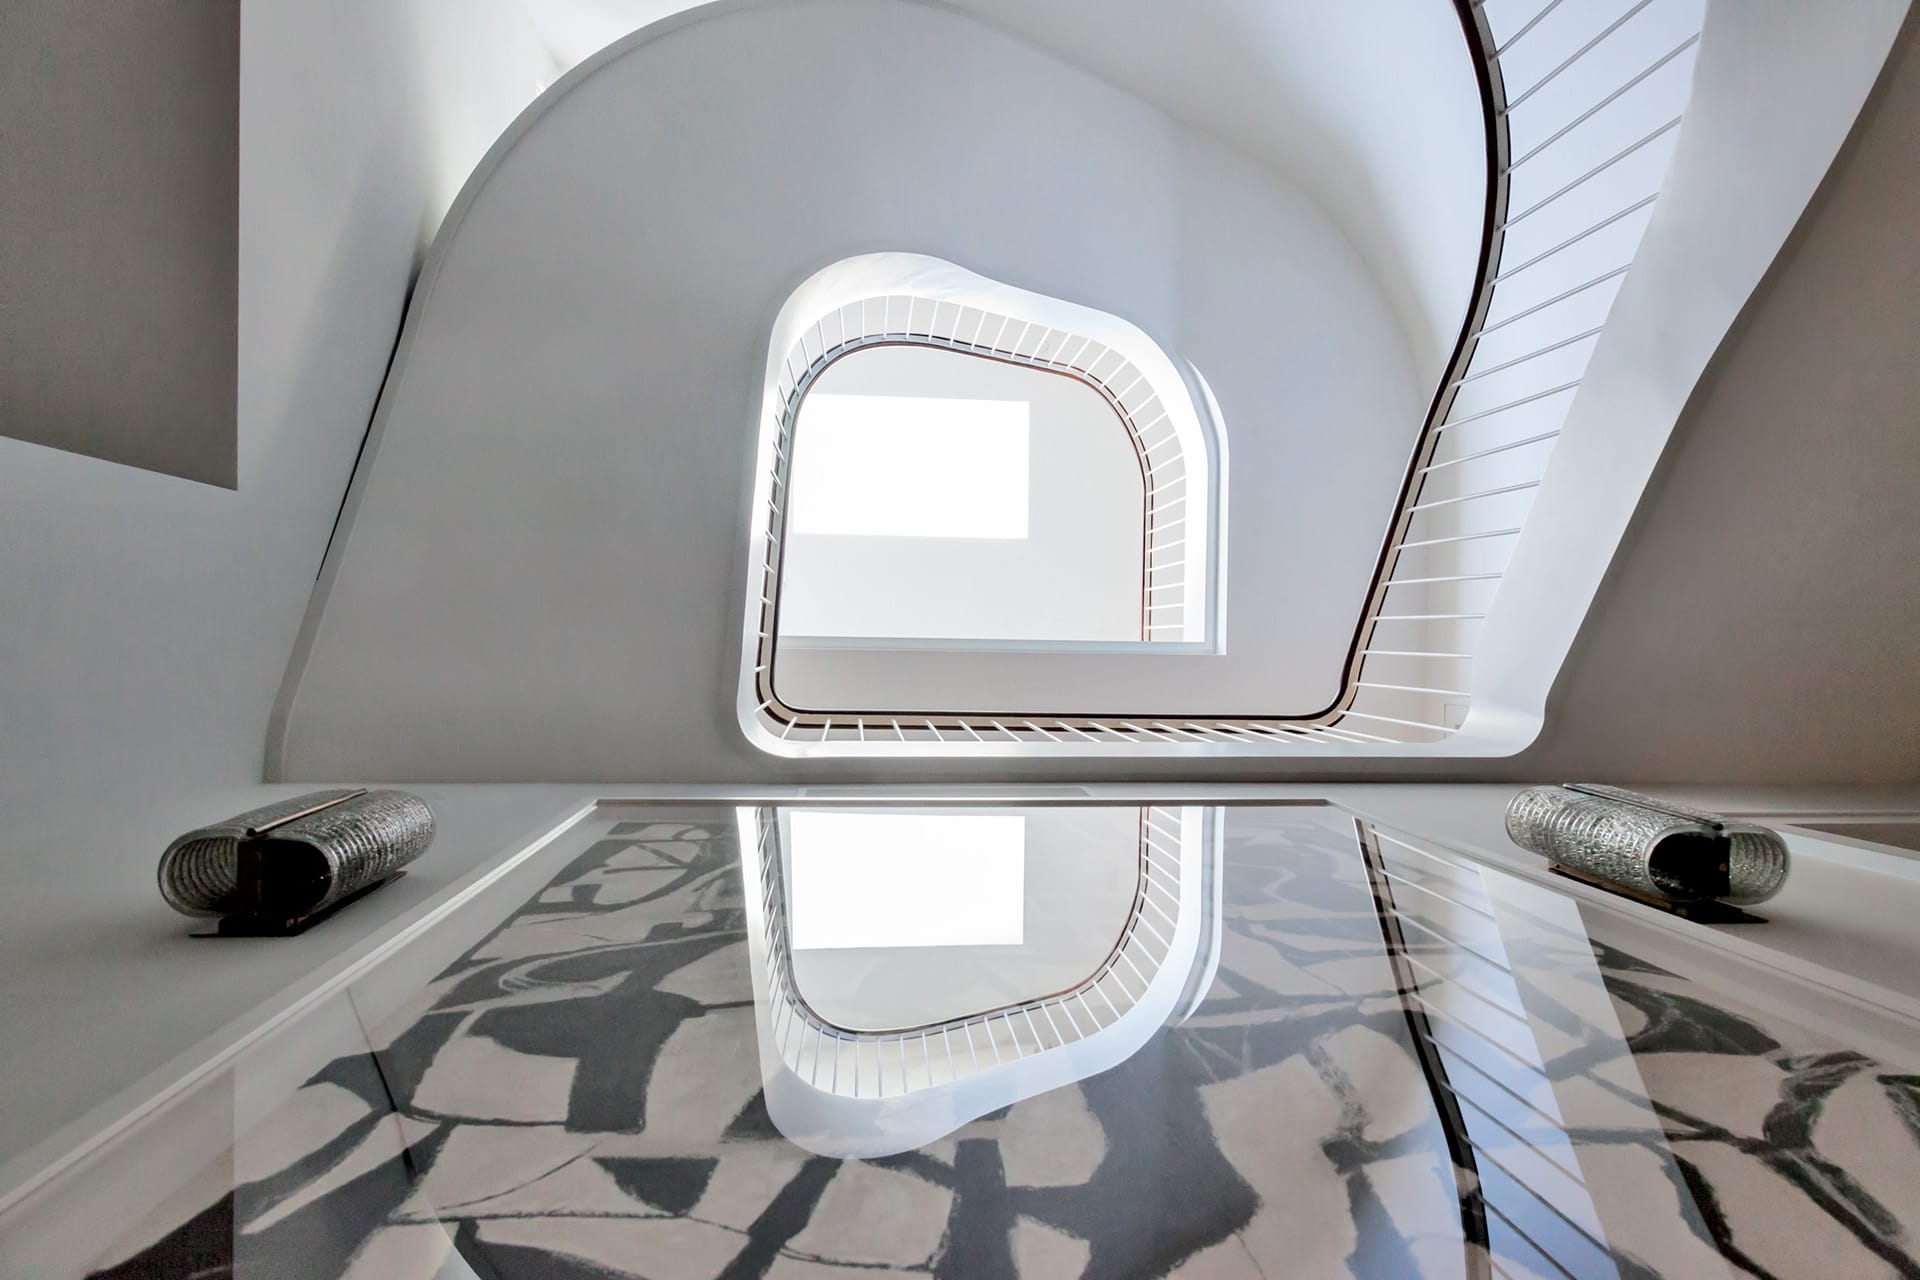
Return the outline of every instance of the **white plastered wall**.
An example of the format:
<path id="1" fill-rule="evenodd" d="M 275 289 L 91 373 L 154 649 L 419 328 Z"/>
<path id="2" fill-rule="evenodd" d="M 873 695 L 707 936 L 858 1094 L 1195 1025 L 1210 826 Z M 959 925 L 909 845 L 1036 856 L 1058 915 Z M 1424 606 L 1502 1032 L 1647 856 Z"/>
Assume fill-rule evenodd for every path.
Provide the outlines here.
<path id="1" fill-rule="evenodd" d="M 435 0 L 246 0 L 242 14 L 238 421 L 239 469 L 233 492 L 0 437 L 0 932 L 7 971 L 19 978 L 0 990 L 0 1061 L 72 1015 L 71 957 L 179 932 L 180 922 L 159 906 L 151 877 L 162 847 L 181 831 L 258 803 L 263 732 L 395 339 L 413 269 L 442 210 L 431 175 L 458 160 L 444 130 L 421 113 L 432 77 L 423 61 L 455 34 L 468 52 L 494 38 L 510 61 L 516 35 Z M 60 1080 L 25 1080 L 0 1109 L 0 1151 L 37 1126 L 42 1098 L 84 1092 L 116 1069 L 105 1054 L 64 1063 Z M 504 124 L 536 90 L 530 78 L 519 102 L 472 87 L 467 109 Z M 161 1033 L 172 1012 L 144 1001 L 122 1007 L 130 1040 Z"/>
<path id="2" fill-rule="evenodd" d="M 1701 371 L 1811 195 L 1877 73 L 1903 9 L 1891 3 L 1874 7 L 1717 8 L 1710 17 L 1698 95 L 1668 187 L 1620 304 L 1623 319 L 1601 341 L 1558 459 L 1541 490 L 1541 535 L 1527 539 L 1490 611 L 1468 730 L 1438 748 L 1380 748 L 1378 755 L 1425 755 L 1429 773 L 1452 772 L 1442 760 L 1509 755 L 1539 734 L 1547 695 L 1661 449 Z M 364 561 L 373 576 L 361 583 L 396 606 L 357 605 L 353 639 L 331 660 L 334 674 L 311 706 L 296 709 L 285 759 L 289 776 L 324 774 L 350 760 L 375 768 L 419 767 L 443 776 L 639 776 L 763 776 L 769 765 L 711 726 L 711 703 L 694 708 L 700 686 L 728 680 L 707 643 L 651 614 L 640 626 L 620 614 L 589 570 L 597 545 L 670 546 L 709 539 L 656 501 L 621 512 L 622 492 L 610 487 L 596 511 L 615 518 L 614 539 L 565 533 L 564 574 L 530 572 L 525 558 L 499 589 L 449 595 L 420 575 L 448 583 L 491 573 L 526 550 L 525 540 L 480 545 L 466 527 L 451 559 L 427 513 L 402 509 L 407 477 L 471 447 L 434 446 L 416 433 L 412 461 L 393 468 L 384 551 Z M 397 650 L 421 642 L 418 627 L 397 628 L 411 574 L 457 613 L 430 626 L 447 632 L 432 665 L 393 665 Z M 698 600 L 715 580 L 690 563 L 662 564 L 649 599 Z M 687 452 L 678 459 L 690 484 L 737 483 L 737 470 Z M 523 524 L 509 508 L 531 507 L 532 491 L 499 494 L 485 517 L 507 538 Z M 1363 750 L 1330 749 L 1325 762 L 1288 762 L 1286 769 L 1364 771 Z M 1338 546 L 1338 539 L 1307 521 L 1293 536 L 1259 546 Z M 1191 291 L 1212 282 L 1189 260 L 1171 278 Z M 1562 737 L 1552 759 L 1582 760 L 1577 732 Z M 681 269 L 664 281 L 673 300 L 684 301 L 690 275 Z M 600 679 L 555 679 L 550 668 L 561 660 Z M 647 671 L 669 672 L 674 694 L 647 688 Z M 496 601 L 517 600 L 509 626 L 495 625 Z M 1064 272 L 1058 258 L 1040 264 L 1037 287 Z M 517 679 L 506 689 L 484 673 L 512 669 Z M 854 764 L 844 776 L 883 776 L 885 769 Z M 1698 777 L 1702 758 L 1693 752 L 1678 767 Z M 480 459 L 465 457 L 456 468 L 475 480 Z M 586 353 L 573 351 L 555 366 L 575 370 Z M 1276 767 L 1210 761 L 1208 770 Z M 484 308 L 476 295 L 456 309 L 469 316 Z M 533 339 L 554 360 L 552 333 Z M 532 450 L 515 475 L 536 475 Z M 494 194 L 483 189 L 472 210 L 484 210 Z M 579 109 L 578 92 L 555 109 Z M 579 485 L 560 477 L 561 498 Z M 323 623 L 338 625 L 337 599 Z M 539 284 L 537 268 L 517 283 Z M 1234 702 L 1247 708 L 1243 681 Z"/>
<path id="3" fill-rule="evenodd" d="M 1461 74 L 1453 55 L 1465 52 L 1459 20 L 1449 1 L 1389 6 L 1319 3 L 1315 0 L 1218 0 L 1181 4 L 1150 0 L 913 0 L 971 13 L 1276 169 L 1301 186 L 1356 246 L 1375 274 L 1404 332 L 1421 383 L 1436 378 L 1458 332 L 1470 288 L 1483 207 L 1479 104 L 1472 76 Z M 699 6 L 684 0 L 520 0 L 562 64 L 570 66 L 643 26 Z"/>
<path id="4" fill-rule="evenodd" d="M 506 778 L 547 771 L 635 776 L 755 767 L 756 756 L 715 707 L 734 681 L 738 634 L 714 612 L 741 598 L 755 412 L 749 392 L 764 368 L 767 327 L 786 296 L 818 268 L 866 250 L 921 251 L 1017 286 L 1113 313 L 1196 366 L 1218 398 L 1250 500 L 1230 504 L 1229 544 L 1314 551 L 1234 557 L 1225 655 L 1168 659 L 1102 654 L 1029 664 L 1012 696 L 1057 695 L 1071 682 L 1148 701 L 1310 711 L 1328 702 L 1423 402 L 1392 311 L 1352 247 L 1295 186 L 1137 100 L 961 15 L 915 4 L 838 1 L 701 11 L 583 68 L 515 132 L 457 207 L 417 305 L 304 654 L 284 728 L 283 777 L 354 770 Z M 914 93 L 936 49 L 959 98 Z M 794 103 L 808 104 L 807 146 L 796 145 Z M 873 680 L 901 655 L 870 655 Z"/>

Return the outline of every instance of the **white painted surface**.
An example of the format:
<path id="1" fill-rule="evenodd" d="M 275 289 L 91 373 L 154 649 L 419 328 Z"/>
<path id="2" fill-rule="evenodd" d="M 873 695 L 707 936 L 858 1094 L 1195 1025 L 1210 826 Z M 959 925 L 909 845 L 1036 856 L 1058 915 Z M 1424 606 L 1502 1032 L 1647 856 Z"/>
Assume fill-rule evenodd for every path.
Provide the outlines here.
<path id="1" fill-rule="evenodd" d="M 1318 4 L 1310 0 L 1228 0 L 1170 5 L 1161 0 L 957 0 L 1068 61 L 1135 93 L 1203 132 L 1264 161 L 1308 192 L 1359 251 L 1385 292 L 1404 333 L 1424 400 L 1456 340 L 1473 281 L 1484 209 L 1484 159 L 1479 101 L 1457 16 L 1449 4 Z"/>
<path id="2" fill-rule="evenodd" d="M 735 27 L 792 21 L 795 41 L 822 36 L 826 6 L 732 13 L 633 48 L 551 105 L 467 206 L 400 373 L 287 737 L 282 767 L 290 777 L 365 772 L 438 776 L 755 776 L 762 767 L 712 707 L 739 639 L 698 606 L 722 580 L 709 552 L 739 529 L 714 497 L 743 482 L 724 399 L 754 358 L 738 319 L 650 366 L 624 334 L 629 298 L 706 296 L 777 299 L 781 286 L 734 275 L 750 264 L 770 277 L 774 247 L 750 224 L 752 170 L 777 173 L 789 150 L 751 151 L 765 124 L 739 99 L 707 104 L 734 186 L 680 137 L 647 137 L 648 159 L 676 176 L 641 192 L 627 174 L 592 170 L 593 118 L 653 119 L 650 102 L 704 57 L 737 59 L 723 37 Z M 1480 756 L 1510 753 L 1539 734 L 1548 692 L 1685 396 L 1839 146 L 1899 15 L 1894 5 L 1840 22 L 1816 7 L 1720 13 L 1701 50 L 1698 97 L 1616 325 L 1599 347 L 1540 502 L 1538 528 L 1491 606 L 1467 730 L 1434 749 L 1311 748 L 1338 763 L 1285 766 L 1355 770 L 1358 755 Z M 1208 322 L 1248 269 L 1218 277 L 1190 252 L 1180 262 L 1169 334 L 1207 370 L 1231 424 L 1243 500 L 1232 507 L 1234 546 L 1311 547 L 1324 590 L 1283 576 L 1304 570 L 1282 551 L 1261 556 L 1265 587 L 1234 591 L 1226 658 L 1167 659 L 1183 697 L 1118 655 L 1088 655 L 1020 682 L 997 680 L 1002 707 L 1051 708 L 1079 690 L 1125 690 L 1138 710 L 1160 713 L 1299 709 L 1316 660 L 1352 622 L 1331 584 L 1365 577 L 1337 560 L 1372 540 L 1345 485 L 1360 472 L 1330 463 L 1310 435 L 1275 430 L 1272 416 L 1351 389 L 1323 382 L 1329 351 L 1274 338 L 1351 336 L 1324 313 L 1338 298 L 1266 288 L 1230 332 Z M 1150 320 L 1104 295 L 1115 279 L 1089 259 L 1121 251 L 1127 230 L 1088 215 L 1068 219 L 1119 239 L 999 245 L 1010 261 L 992 272 Z M 950 156 L 994 121 L 975 115 L 963 137 L 928 119 L 912 142 L 890 131 L 917 120 L 912 106 L 847 121 L 864 163 L 890 160 L 888 218 L 920 187 L 905 178 L 915 156 Z M 905 6 L 877 6 L 862 35 L 907 44 L 958 21 Z M 613 202 L 592 216 L 555 208 L 550 195 L 573 165 L 600 175 L 580 189 Z M 916 237 L 977 235 L 952 217 L 960 193 L 945 190 L 910 221 Z M 842 40 L 817 59 L 783 60 L 746 79 L 771 86 L 829 69 L 850 47 Z M 905 687 L 912 654 L 858 654 L 869 687 Z M 1201 235 L 1192 214 L 1223 207 L 1201 199 L 1183 207 L 1182 244 L 1248 243 L 1257 227 Z M 1265 397 L 1275 350 L 1300 354 L 1299 401 Z M 1663 757 L 1677 777 L 1712 776 L 1712 731 L 1707 743 Z M 1567 729 L 1533 760 L 1596 761 L 1581 729 Z M 609 547 L 648 547 L 615 591 L 601 574 Z M 589 278 L 524 251 L 530 241 L 594 258 Z M 845 238 L 874 208 L 841 200 L 821 222 Z M 1245 318 L 1293 301 L 1316 303 L 1295 324 L 1252 326 Z M 663 264 L 623 228 L 644 222 L 679 249 Z M 596 406 L 649 403 L 658 438 Z M 1593 714 L 1623 724 L 1626 681 L 1603 693 Z M 1618 733 L 1614 768 L 1638 768 L 1645 748 Z M 1794 766 L 1846 777 L 1832 755 L 1797 753 Z M 730 250 L 710 263 L 684 251 L 710 233 Z M 1118 97 L 1103 102 L 1102 120 L 1148 123 Z M 1168 230 L 1145 204 L 1128 208 L 1132 231 Z M 634 478 L 659 473 L 671 439 L 674 479 L 657 491 Z M 863 189 L 858 168 L 830 175 L 837 195 Z M 1889 777 L 1884 753 L 1861 752 L 1858 767 Z M 584 448 L 557 450 L 554 432 L 580 433 Z M 1772 671 L 1748 666 L 1748 689 L 1764 690 Z M 1081 183 L 1049 204 L 1072 214 Z M 846 777 L 882 776 L 877 765 L 852 765 Z M 996 152 L 996 171 L 1016 172 L 1015 158 Z M 1755 713 L 1750 738 L 1778 716 Z M 1059 283 L 1086 269 L 1085 291 Z M 584 406 L 558 421 L 552 404 Z M 1018 103 L 1012 90 L 981 109 Z M 739 211 L 735 230 L 714 209 Z"/>
<path id="3" fill-rule="evenodd" d="M 416 177 L 428 181 L 428 202 L 422 224 L 423 235 L 429 240 L 475 167 L 519 113 L 573 64 L 549 44 L 535 5 L 523 0 L 406 0 L 380 22 L 398 26 L 408 64 L 403 83 L 408 91 L 404 121 L 421 135 L 424 144 Z"/>
<path id="4" fill-rule="evenodd" d="M 1482 10 L 1500 55 L 1511 163 L 1498 269 L 1487 312 L 1438 434 L 1393 580 L 1380 613 L 1420 618 L 1382 622 L 1368 647 L 1391 652 L 1370 657 L 1353 711 L 1457 728 L 1464 718 L 1481 624 L 1517 538 L 1523 538 L 1535 492 L 1581 384 L 1594 345 L 1655 210 L 1689 101 L 1705 0 L 1599 0 L 1545 11 L 1528 0 L 1495 0 Z M 1437 659 L 1405 656 L 1405 651 L 1467 655 Z"/>
<path id="5" fill-rule="evenodd" d="M 417 114 L 424 91 L 417 9 L 451 22 L 455 10 L 434 0 L 400 6 L 387 0 L 249 0 L 242 14 L 238 442 L 237 490 L 223 490 L 0 438 L 0 926 L 9 972 L 49 978 L 0 984 L 0 1073 L 20 1084 L 0 1110 L 0 1149 L 10 1149 L 60 1112 L 50 1100 L 99 1087 L 119 1073 L 118 1051 L 106 1044 L 53 1070 L 22 1065 L 90 990 L 125 1013 L 114 1035 L 165 1041 L 180 1007 L 163 999 L 118 1001 L 142 963 L 130 953 L 172 931 L 164 916 L 149 916 L 158 851 L 178 832 L 246 807 L 260 776 L 264 729 L 392 348 L 424 229 L 435 219 L 430 173 L 438 137 Z M 240 989 L 209 989 L 209 1008 L 237 1009 L 257 997 L 237 970 Z M 63 975 L 95 961 L 107 967 L 72 988 Z M 238 957 L 199 956 L 217 971 Z M 177 336 L 155 330 L 149 340 L 163 347 Z"/>
<path id="6" fill-rule="evenodd" d="M 1920 47 L 1910 12 L 1886 71 L 1845 151 L 1697 387 L 1628 537 L 1583 621 L 1549 608 L 1534 617 L 1542 637 L 1573 641 L 1536 760 L 1590 772 L 1604 760 L 1616 776 L 1788 783 L 1804 779 L 1899 782 L 1920 776 L 1920 665 L 1911 660 L 1920 614 L 1911 568 L 1920 558 L 1920 525 L 1906 518 L 1920 464 L 1914 409 L 1920 390 L 1912 354 L 1920 342 L 1920 174 L 1911 162 L 1920 125 Z M 1763 25 L 1736 35 L 1751 56 L 1771 47 L 1779 63 L 1714 69 L 1703 54 L 1699 92 L 1751 96 L 1755 131 L 1780 143 L 1752 161 L 1770 172 L 1786 158 L 1825 144 L 1847 123 L 1847 105 L 1831 98 L 1799 105 L 1780 100 L 1781 85 L 1806 83 L 1838 51 L 1864 70 L 1906 5 L 1842 5 L 1806 33 L 1773 28 L 1803 7 L 1715 5 L 1707 33 L 1741 17 Z M 1706 298 L 1751 250 L 1702 215 L 1682 229 L 1695 260 L 1684 278 L 1688 298 Z M 1598 420 L 1580 451 L 1555 464 L 1553 501 L 1590 502 L 1624 459 Z M 1687 351 L 1668 327 L 1674 313 L 1645 298 L 1627 332 L 1658 349 L 1653 368 L 1672 374 Z M 1527 573 L 1534 583 L 1585 563 L 1591 550 L 1543 542 Z M 1699 181 L 1749 198 L 1748 169 L 1728 156 Z M 1531 607 L 1517 571 L 1507 584 L 1515 614 Z M 1607 422 L 1632 421 L 1643 400 L 1612 405 Z"/>
<path id="7" fill-rule="evenodd" d="M 1472 279 L 1482 220 L 1484 164 L 1478 99 L 1457 15 L 1446 2 L 1380 7 L 1295 0 L 1220 0 L 1172 5 L 1160 0 L 946 0 L 942 7 L 972 13 L 1270 167 L 1300 186 L 1358 248 L 1392 305 L 1422 384 L 1434 380 L 1458 333 Z M 647 24 L 694 7 L 685 0 L 521 0 L 559 58 L 568 67 Z"/>
<path id="8" fill-rule="evenodd" d="M 740 641 L 717 602 L 743 599 L 755 378 L 774 312 L 811 272 L 866 248 L 915 250 L 1131 321 L 1204 372 L 1229 424 L 1235 468 L 1259 478 L 1230 509 L 1230 545 L 1314 550 L 1234 557 L 1225 657 L 1159 658 L 1102 654 L 1030 662 L 1013 697 L 1119 694 L 1145 703 L 1199 702 L 1311 711 L 1329 699 L 1422 402 L 1391 316 L 1359 257 L 1294 187 L 1127 96 L 953 14 L 910 5 L 840 0 L 728 11 L 642 42 L 583 73 L 535 117 L 457 212 L 416 305 L 286 728 L 285 776 L 356 770 L 485 778 L 547 770 L 648 776 L 757 766 L 723 709 Z M 962 103 L 921 92 L 917 68 L 936 51 L 956 85 L 980 87 Z M 791 103 L 815 104 L 809 146 L 790 146 Z M 620 121 L 623 164 L 607 164 L 607 121 Z M 1129 174 L 1129 199 L 1115 202 L 1107 175 Z M 865 657 L 880 679 L 902 656 Z M 775 218 L 763 196 L 785 193 Z M 697 134 L 668 123 L 698 117 Z"/>
<path id="9" fill-rule="evenodd" d="M 527 19 L 535 25 L 557 61 L 568 69 L 643 26 L 697 6 L 702 0 L 521 0 Z"/>
<path id="10" fill-rule="evenodd" d="M 1905 12 L 1905 4 L 1887 0 L 1875 5 L 1714 6 L 1702 39 L 1693 99 L 1656 212 L 1602 334 L 1498 593 L 1489 606 L 1473 677 L 1473 709 L 1458 742 L 1470 748 L 1476 735 L 1496 737 L 1530 721 L 1522 741 L 1532 740 L 1546 711 L 1547 698 L 1673 429 L 1711 359 L 1802 213 L 1852 125 Z M 1768 673 L 1751 668 L 1757 691 L 1768 684 Z"/>

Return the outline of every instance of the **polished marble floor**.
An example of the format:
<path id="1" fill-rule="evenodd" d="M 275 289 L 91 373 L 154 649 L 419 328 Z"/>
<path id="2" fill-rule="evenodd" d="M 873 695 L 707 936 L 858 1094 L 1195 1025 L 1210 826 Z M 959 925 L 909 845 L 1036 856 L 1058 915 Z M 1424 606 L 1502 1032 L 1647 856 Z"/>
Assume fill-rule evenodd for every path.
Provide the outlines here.
<path id="1" fill-rule="evenodd" d="M 783 1133 L 767 1103 L 766 991 L 755 993 L 756 940 L 736 810 L 718 805 L 610 815 L 554 877 L 357 1051 L 326 1064 L 281 1108 L 142 1223 L 103 1226 L 98 1276 L 415 1280 L 862 1276 L 1920 1276 L 1920 1077 L 1619 948 L 1593 908 L 1327 807 L 1231 807 L 1220 811 L 1205 896 L 1181 908 L 1217 914 L 1182 978 L 1200 990 L 1115 1066 L 976 1115 L 955 1103 L 954 1128 L 936 1140 L 860 1159 L 823 1154 Z"/>

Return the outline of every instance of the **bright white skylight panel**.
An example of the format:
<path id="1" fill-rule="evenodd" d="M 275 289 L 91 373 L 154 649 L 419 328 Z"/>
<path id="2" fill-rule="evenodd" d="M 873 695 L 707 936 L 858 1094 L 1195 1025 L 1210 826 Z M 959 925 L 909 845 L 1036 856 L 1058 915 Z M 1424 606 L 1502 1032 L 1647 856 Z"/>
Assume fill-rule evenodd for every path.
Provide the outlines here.
<path id="1" fill-rule="evenodd" d="M 1025 401 L 866 395 L 809 394 L 800 408 L 791 482 L 793 505 L 791 531 L 799 534 L 982 539 L 1025 539 L 1029 528 L 1029 403 Z"/>
<path id="2" fill-rule="evenodd" d="M 1024 940 L 1025 817 L 1010 815 L 799 812 L 789 814 L 789 904 L 793 949 L 1019 946 Z"/>

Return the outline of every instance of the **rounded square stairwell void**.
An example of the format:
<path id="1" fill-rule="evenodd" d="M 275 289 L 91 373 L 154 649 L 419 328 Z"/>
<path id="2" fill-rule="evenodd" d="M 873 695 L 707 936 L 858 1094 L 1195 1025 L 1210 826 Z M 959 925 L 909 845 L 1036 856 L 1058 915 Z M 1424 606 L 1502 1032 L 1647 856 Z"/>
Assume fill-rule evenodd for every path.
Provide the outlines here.
<path id="1" fill-rule="evenodd" d="M 755 478 L 740 703 L 741 722 L 757 746 L 788 754 L 863 749 L 879 726 L 899 723 L 859 673 L 907 654 L 927 676 L 915 702 L 942 697 L 941 663 L 964 664 L 976 677 L 1077 653 L 1204 656 L 1221 652 L 1225 446 L 1216 408 L 1202 378 L 1126 320 L 1012 287 L 919 254 L 870 254 L 816 273 L 781 308 L 770 342 Z M 956 745 L 981 739 L 960 727 L 971 713 L 955 706 Z M 932 724 L 923 708 L 907 719 Z M 928 745 L 946 745 L 936 726 Z"/>
<path id="2" fill-rule="evenodd" d="M 1185 563 L 1166 543 L 1166 513 L 1148 502 L 1143 465 L 1118 412 L 1092 385 L 1041 368 L 928 345 L 900 343 L 857 348 L 822 371 L 800 403 L 789 481 L 789 517 L 783 542 L 775 642 L 787 650 L 867 646 L 960 647 L 979 641 L 1014 646 L 1185 640 L 1189 621 L 1181 600 Z M 808 702 L 809 689 L 789 675 L 781 692 Z"/>
<path id="3" fill-rule="evenodd" d="M 1146 910 L 1178 914 L 1170 862 L 1147 880 L 1150 834 L 1171 860 L 1180 838 L 1179 812 L 1120 806 L 1034 806 L 990 811 L 940 808 L 793 808 L 778 815 L 779 895 L 773 909 L 784 913 L 786 957 L 795 994 L 825 1025 L 856 1033 L 895 1033 L 983 1015 L 1076 988 L 1110 968 Z M 1154 962 L 1135 953 L 1133 963 L 1146 970 Z M 1149 915 L 1165 935 L 1168 920 Z"/>

